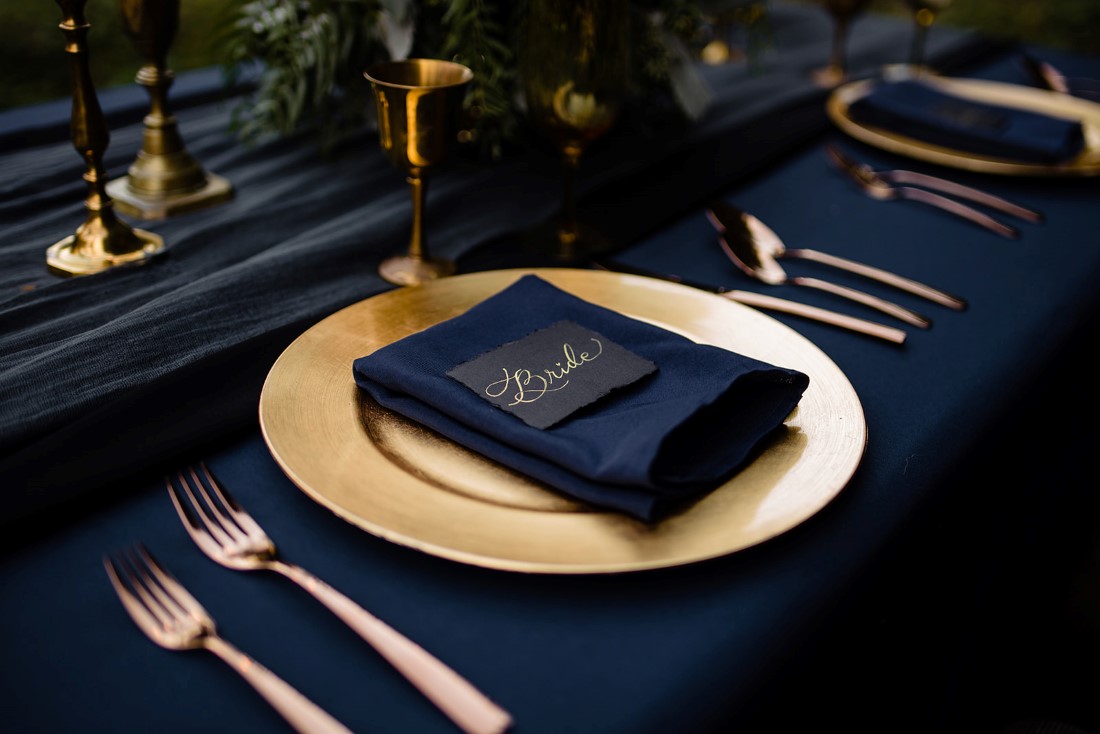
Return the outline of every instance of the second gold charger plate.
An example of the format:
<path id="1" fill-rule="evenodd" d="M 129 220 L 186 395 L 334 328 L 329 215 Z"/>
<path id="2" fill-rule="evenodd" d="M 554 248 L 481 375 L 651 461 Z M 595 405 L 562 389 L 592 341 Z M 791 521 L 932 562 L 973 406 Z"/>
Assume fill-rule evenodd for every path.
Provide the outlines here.
<path id="1" fill-rule="evenodd" d="M 845 375 L 818 347 L 794 330 L 764 314 L 711 293 L 645 277 L 600 271 L 550 268 L 503 270 L 463 275 L 387 292 L 350 306 L 322 320 L 297 338 L 274 363 L 263 386 L 259 407 L 261 430 L 270 452 L 290 479 L 313 500 L 373 535 L 444 558 L 490 568 L 535 573 L 580 574 L 636 571 L 699 562 L 753 546 L 795 527 L 823 508 L 846 486 L 861 461 L 868 437 L 862 405 Z M 460 314 L 526 274 L 534 274 L 576 296 L 688 337 L 809 374 L 810 384 L 782 434 L 730 481 L 659 522 L 650 524 L 580 503 L 464 448 L 403 417 L 381 408 L 353 383 L 353 360 L 431 325 Z"/>
<path id="2" fill-rule="evenodd" d="M 832 92 L 826 104 L 827 113 L 836 126 L 855 139 L 886 151 L 937 164 L 977 172 L 1016 176 L 1092 176 L 1100 174 L 1100 104 L 1052 91 L 993 81 L 944 77 L 932 75 L 921 78 L 945 93 L 976 102 L 1020 109 L 1082 122 L 1086 144 L 1084 150 L 1074 158 L 1061 164 L 1039 164 L 982 156 L 963 151 L 936 145 L 854 120 L 849 113 L 850 106 L 870 93 L 877 81 L 872 79 L 853 81 L 839 87 Z"/>

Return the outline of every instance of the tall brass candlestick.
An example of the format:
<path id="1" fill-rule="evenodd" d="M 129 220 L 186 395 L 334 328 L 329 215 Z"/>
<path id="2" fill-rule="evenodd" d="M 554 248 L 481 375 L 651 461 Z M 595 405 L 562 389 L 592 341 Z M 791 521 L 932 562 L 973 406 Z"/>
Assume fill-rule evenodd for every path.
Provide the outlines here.
<path id="1" fill-rule="evenodd" d="M 87 167 L 83 177 L 89 184 L 89 193 L 85 202 L 87 218 L 74 234 L 47 248 L 47 264 L 51 271 L 63 275 L 81 275 L 95 273 L 120 265 L 141 263 L 163 250 L 164 242 L 158 235 L 138 229 L 132 229 L 115 215 L 112 198 L 107 194 L 102 160 L 109 143 L 109 136 L 89 70 L 86 36 L 90 27 L 84 17 L 85 0 L 56 0 L 64 16 L 60 27 L 67 39 L 65 50 L 70 56 L 72 68 L 72 104 L 71 133 L 74 146 L 85 160 Z"/>
<path id="2" fill-rule="evenodd" d="M 162 219 L 175 214 L 221 203 L 233 197 L 233 188 L 226 179 L 206 171 L 186 149 L 174 117 L 169 110 L 168 93 L 175 76 L 166 63 L 167 54 L 177 32 L 179 20 L 179 0 L 117 0 L 124 30 L 144 61 L 136 76 L 136 82 L 146 88 L 151 100 L 150 110 L 144 119 L 143 146 L 125 176 L 108 183 L 108 192 L 115 198 L 119 211 L 146 219 Z"/>

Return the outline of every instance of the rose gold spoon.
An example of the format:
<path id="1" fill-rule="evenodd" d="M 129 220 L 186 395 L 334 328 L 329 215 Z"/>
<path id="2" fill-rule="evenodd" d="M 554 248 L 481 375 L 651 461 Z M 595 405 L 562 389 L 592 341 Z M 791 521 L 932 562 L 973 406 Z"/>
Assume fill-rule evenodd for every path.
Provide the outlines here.
<path id="1" fill-rule="evenodd" d="M 758 219 L 722 201 L 715 201 L 708 208 L 707 215 L 720 234 L 719 243 L 730 260 L 740 269 L 754 279 L 771 285 L 788 284 L 818 289 L 858 302 L 921 328 L 931 327 L 931 320 L 910 309 L 860 291 L 813 278 L 789 277 L 777 260 L 787 257 L 813 260 L 855 273 L 924 297 L 958 310 L 966 307 L 965 301 L 942 291 L 883 270 L 812 250 L 787 248 L 777 234 Z"/>

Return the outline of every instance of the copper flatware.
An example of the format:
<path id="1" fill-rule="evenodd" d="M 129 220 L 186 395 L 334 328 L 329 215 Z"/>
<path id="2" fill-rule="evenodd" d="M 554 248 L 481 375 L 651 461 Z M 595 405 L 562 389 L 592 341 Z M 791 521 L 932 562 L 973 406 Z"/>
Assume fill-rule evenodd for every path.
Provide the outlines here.
<path id="1" fill-rule="evenodd" d="M 215 622 L 195 598 L 173 577 L 167 572 L 145 548 L 139 545 L 134 549 L 103 559 L 107 574 L 124 607 L 135 623 L 152 641 L 169 650 L 205 649 L 215 654 L 236 671 L 280 713 L 301 734 L 350 734 L 350 730 L 287 683 L 225 640 L 217 632 Z"/>
<path id="2" fill-rule="evenodd" d="M 894 273 L 869 265 L 808 248 L 787 248 L 775 233 L 769 229 L 771 237 L 761 230 L 762 234 L 755 242 L 758 251 L 767 253 L 773 259 L 787 258 L 814 261 L 841 269 L 927 299 L 955 310 L 963 310 L 968 306 L 964 299 L 928 285 Z M 745 215 L 724 202 L 713 202 L 710 212 L 712 217 L 718 218 L 723 227 L 732 218 Z"/>
<path id="3" fill-rule="evenodd" d="M 616 262 L 606 261 L 592 261 L 591 266 L 600 269 L 655 278 L 711 292 L 738 303 L 760 309 L 785 313 L 816 321 L 877 338 L 899 345 L 905 342 L 907 335 L 904 330 L 825 309 L 789 300 L 748 291 L 737 290 L 690 281 L 673 274 L 665 274 Z"/>
<path id="4" fill-rule="evenodd" d="M 1043 217 L 1040 213 L 979 190 L 942 179 L 910 171 L 877 171 L 845 154 L 835 146 L 829 144 L 826 149 L 830 160 L 837 168 L 846 174 L 871 198 L 887 201 L 901 199 L 914 200 L 954 214 L 984 227 L 1002 236 L 1012 239 L 1019 238 L 1019 231 L 1014 227 L 1004 223 L 975 208 L 916 186 L 923 186 L 988 206 L 998 211 L 1034 223 L 1042 221 Z"/>
<path id="5" fill-rule="evenodd" d="M 1053 65 L 1026 52 L 1021 52 L 1020 58 L 1025 69 L 1041 87 L 1063 94 L 1100 102 L 1100 80 L 1076 77 L 1072 78 L 1068 77 Z"/>
<path id="6" fill-rule="evenodd" d="M 708 218 L 719 233 L 718 242 L 727 256 L 742 272 L 759 281 L 771 285 L 789 284 L 825 291 L 878 310 L 920 328 L 930 328 L 931 320 L 915 311 L 858 290 L 810 277 L 790 277 L 776 259 L 788 252 L 778 235 L 757 218 L 721 200 L 712 202 L 707 211 Z"/>
<path id="7" fill-rule="evenodd" d="M 350 599 L 302 568 L 279 559 L 273 542 L 259 525 L 220 484 L 203 463 L 165 479 L 169 495 L 188 533 L 203 552 L 216 563 L 235 570 L 269 570 L 285 576 L 306 590 L 369 643 L 464 731 L 470 734 L 499 734 L 511 726 L 511 716 L 449 667 Z"/>
<path id="8" fill-rule="evenodd" d="M 856 170 L 869 177 L 876 177 L 889 183 L 921 186 L 970 200 L 1031 223 L 1038 223 L 1044 221 L 1044 216 L 1038 211 L 1016 204 L 998 196 L 956 182 L 926 174 L 903 169 L 883 170 L 875 170 L 844 153 L 836 145 L 826 145 L 828 153 L 839 166 Z"/>

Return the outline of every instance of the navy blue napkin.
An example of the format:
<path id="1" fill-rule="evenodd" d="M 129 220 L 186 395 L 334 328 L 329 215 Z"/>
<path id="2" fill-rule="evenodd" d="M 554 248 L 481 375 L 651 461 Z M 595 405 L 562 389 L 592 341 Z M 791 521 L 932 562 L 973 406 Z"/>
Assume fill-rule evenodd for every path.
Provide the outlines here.
<path id="1" fill-rule="evenodd" d="M 678 502 L 713 489 L 744 466 L 798 404 L 810 380 L 807 375 L 689 339 L 580 299 L 530 274 L 462 314 L 386 346 L 353 362 L 354 380 L 382 406 L 429 427 L 457 443 L 583 501 L 651 521 Z M 657 366 L 656 371 L 608 394 L 547 429 L 538 429 L 493 405 L 446 373 L 460 364 L 565 319 L 592 330 Z"/>
<path id="2" fill-rule="evenodd" d="M 984 156 L 1031 163 L 1056 164 L 1070 160 L 1082 151 L 1085 143 L 1082 127 L 1079 122 L 1017 108 L 977 102 L 947 93 L 921 81 L 880 82 L 869 94 L 849 105 L 849 115 L 854 120 L 940 146 Z"/>

